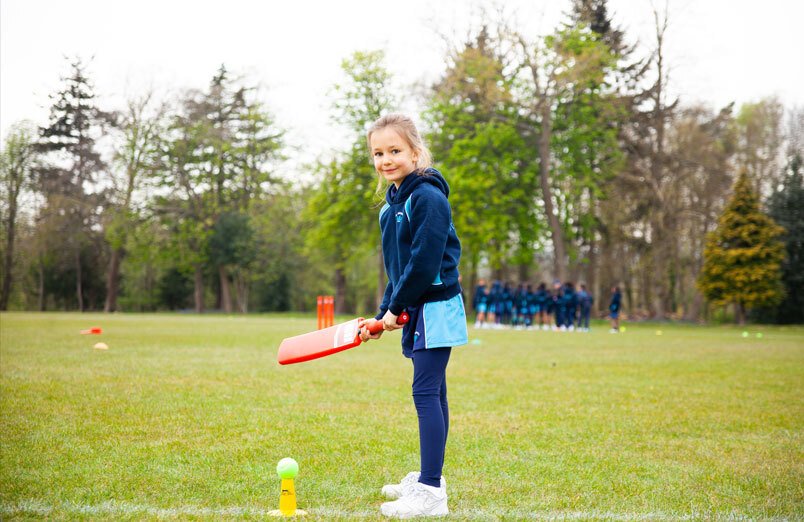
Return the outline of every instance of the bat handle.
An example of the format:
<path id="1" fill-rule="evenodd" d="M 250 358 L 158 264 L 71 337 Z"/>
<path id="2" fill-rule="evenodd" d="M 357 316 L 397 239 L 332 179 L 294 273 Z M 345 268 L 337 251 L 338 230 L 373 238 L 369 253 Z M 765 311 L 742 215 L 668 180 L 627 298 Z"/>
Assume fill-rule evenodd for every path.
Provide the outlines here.
<path id="1" fill-rule="evenodd" d="M 370 334 L 376 334 L 383 330 L 383 325 L 382 321 L 376 319 L 371 322 L 369 322 L 366 326 Z M 410 320 L 410 316 L 407 312 L 403 311 L 397 318 L 397 324 L 406 324 Z"/>

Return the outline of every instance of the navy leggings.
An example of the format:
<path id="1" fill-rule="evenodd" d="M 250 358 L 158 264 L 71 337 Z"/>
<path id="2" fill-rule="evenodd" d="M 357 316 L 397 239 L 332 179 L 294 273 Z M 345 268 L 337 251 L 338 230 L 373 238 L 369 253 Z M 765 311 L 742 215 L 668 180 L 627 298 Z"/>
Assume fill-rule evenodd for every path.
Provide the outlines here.
<path id="1" fill-rule="evenodd" d="M 451 351 L 450 347 L 445 348 L 423 349 L 412 352 L 414 370 L 412 388 L 414 403 L 418 414 L 420 447 L 420 482 L 433 487 L 440 487 L 441 474 L 444 462 L 445 449 L 449 425 L 449 419 L 446 380 L 446 369 Z"/>

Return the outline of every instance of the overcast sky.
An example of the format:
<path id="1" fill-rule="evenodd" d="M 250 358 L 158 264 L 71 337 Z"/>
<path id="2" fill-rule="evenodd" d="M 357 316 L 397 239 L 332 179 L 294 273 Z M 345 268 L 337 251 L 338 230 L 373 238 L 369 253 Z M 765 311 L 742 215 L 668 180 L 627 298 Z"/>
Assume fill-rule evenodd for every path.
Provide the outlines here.
<path id="1" fill-rule="evenodd" d="M 378 0 L 250 0 L 119 0 L 1 0 L 0 5 L 0 132 L 4 139 L 11 124 L 25 118 L 39 125 L 47 122 L 49 99 L 68 70 L 64 56 L 83 56 L 103 107 L 120 108 L 124 99 L 151 89 L 164 98 L 187 87 L 205 87 L 220 64 L 264 87 L 263 98 L 282 126 L 290 130 L 289 142 L 308 152 L 300 153 L 310 158 L 332 146 L 328 91 L 339 78 L 341 60 L 356 50 L 385 49 L 388 68 L 401 86 L 436 79 L 443 69 L 444 44 L 438 33 L 461 35 L 477 20 L 478 6 L 491 6 L 490 1 L 412 0 L 389 2 Z M 776 94 L 786 105 L 804 105 L 804 49 L 801 26 L 804 15 L 804 0 L 669 0 L 670 24 L 666 43 L 673 92 L 687 102 L 700 101 L 717 108 L 731 101 L 741 103 Z M 503 3 L 523 32 L 532 37 L 552 31 L 569 8 L 569 0 L 507 0 Z M 608 0 L 610 14 L 631 42 L 640 40 L 643 53 L 653 46 L 651 0 Z M 420 108 L 411 102 L 401 108 L 411 111 Z M 653 0 L 662 7 L 665 0 Z"/>

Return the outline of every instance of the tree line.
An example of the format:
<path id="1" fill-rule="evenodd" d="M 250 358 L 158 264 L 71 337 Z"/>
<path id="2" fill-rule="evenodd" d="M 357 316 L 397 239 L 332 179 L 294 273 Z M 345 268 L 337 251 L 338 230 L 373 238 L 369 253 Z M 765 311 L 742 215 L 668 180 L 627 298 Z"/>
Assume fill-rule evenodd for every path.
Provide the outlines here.
<path id="1" fill-rule="evenodd" d="M 714 109 L 670 97 L 665 53 L 667 14 L 655 11 L 655 38 L 649 49 L 637 48 L 609 16 L 605 0 L 572 0 L 570 12 L 551 35 L 530 39 L 502 17 L 484 23 L 446 51 L 443 74 L 420 94 L 420 117 L 437 165 L 451 186 L 453 217 L 463 245 L 462 268 L 464 288 L 473 288 L 479 277 L 537 283 L 547 277 L 582 282 L 598 296 L 614 285 L 622 288 L 626 315 L 694 320 L 752 313 L 757 319 L 802 321 L 802 172 L 804 109 L 785 107 L 775 98 Z M 204 89 L 190 89 L 165 102 L 147 94 L 118 109 L 100 108 L 84 63 L 74 59 L 43 125 L 20 122 L 11 129 L 0 153 L 2 172 L 2 286 L 0 309 L 140 311 L 165 310 L 275 311 L 312 309 L 316 294 L 335 294 L 338 313 L 373 312 L 385 283 L 376 216 L 382 196 L 365 144 L 365 130 L 373 120 L 399 106 L 400 85 L 387 68 L 382 51 L 359 51 L 342 61 L 343 80 L 332 87 L 332 122 L 353 138 L 346 148 L 326 151 L 309 167 L 312 178 L 292 179 L 282 167 L 293 154 L 285 139 L 286 131 L 261 101 L 257 88 L 221 66 Z M 756 213 L 756 219 L 726 219 L 730 212 L 738 217 Z"/>

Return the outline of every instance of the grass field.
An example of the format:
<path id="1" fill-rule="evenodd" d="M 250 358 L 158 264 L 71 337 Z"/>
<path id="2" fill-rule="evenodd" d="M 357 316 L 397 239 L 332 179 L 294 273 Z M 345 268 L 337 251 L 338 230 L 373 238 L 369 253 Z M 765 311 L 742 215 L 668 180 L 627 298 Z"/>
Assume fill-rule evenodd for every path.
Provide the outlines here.
<path id="1" fill-rule="evenodd" d="M 380 487 L 419 467 L 417 427 L 410 392 L 411 363 L 400 355 L 398 331 L 360 348 L 308 363 L 280 368 L 274 360 L 280 339 L 314 328 L 314 318 L 250 316 L 35 314 L 0 314 L 0 517 L 4 519 L 261 519 L 278 506 L 277 460 L 290 455 L 301 464 L 296 484 L 299 507 L 308 510 L 308 520 L 379 519 Z M 610 335 L 601 322 L 591 334 L 470 330 L 471 344 L 454 350 L 448 371 L 451 421 L 445 471 L 453 520 L 546 520 L 804 519 L 804 328 L 750 327 L 748 339 L 735 327 L 629 325 L 626 334 Z M 98 325 L 104 328 L 103 336 L 81 336 L 78 330 Z M 91 348 L 100 339 L 110 345 L 107 352 Z"/>

